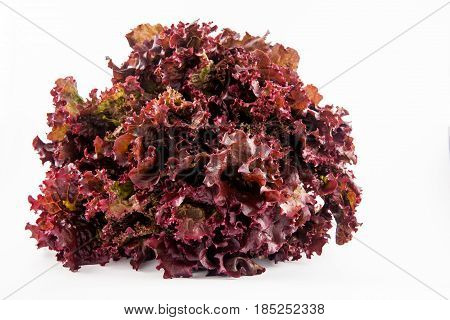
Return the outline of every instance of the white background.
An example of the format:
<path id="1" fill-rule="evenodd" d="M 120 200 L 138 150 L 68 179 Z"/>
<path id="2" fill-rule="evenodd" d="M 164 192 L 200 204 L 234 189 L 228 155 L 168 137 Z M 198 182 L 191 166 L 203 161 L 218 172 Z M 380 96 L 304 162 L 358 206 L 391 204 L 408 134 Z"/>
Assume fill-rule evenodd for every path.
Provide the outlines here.
<path id="1" fill-rule="evenodd" d="M 363 201 L 358 210 L 359 218 L 364 224 L 357 234 L 358 238 L 445 296 L 450 297 L 449 216 L 450 170 L 448 128 L 450 124 L 450 5 L 444 8 L 321 90 L 325 102 L 343 106 L 350 111 L 359 162 L 355 169 L 359 184 L 364 190 Z M 130 49 L 124 36 L 131 28 L 142 22 L 167 24 L 198 19 L 215 22 L 218 26 L 258 35 L 270 30 L 270 40 L 296 48 L 301 56 L 299 72 L 302 79 L 319 87 L 442 5 L 444 1 L 267 1 L 125 1 L 119 4 L 110 2 L 14 1 L 8 0 L 7 4 L 44 29 L 97 64 L 106 68 L 105 56 L 110 56 L 117 64 L 125 59 Z M 94 87 L 102 89 L 110 85 L 110 77 L 0 3 L 0 205 L 0 297 L 6 296 L 55 263 L 54 254 L 45 249 L 38 250 L 23 225 L 34 218 L 27 201 L 28 194 L 36 195 L 45 171 L 30 144 L 36 133 L 43 138 L 47 131 L 45 114 L 52 110 L 50 90 L 58 77 L 73 75 L 83 97 Z M 161 271 L 155 270 L 156 262 L 147 263 L 139 272 L 133 271 L 126 260 L 104 266 L 86 266 L 75 274 L 58 265 L 13 295 L 10 299 L 188 299 L 422 299 L 441 299 L 439 296 L 358 242 L 354 241 L 344 246 L 326 245 L 321 257 L 276 265 L 266 264 L 267 270 L 262 276 L 238 278 L 204 278 L 163 280 Z"/>

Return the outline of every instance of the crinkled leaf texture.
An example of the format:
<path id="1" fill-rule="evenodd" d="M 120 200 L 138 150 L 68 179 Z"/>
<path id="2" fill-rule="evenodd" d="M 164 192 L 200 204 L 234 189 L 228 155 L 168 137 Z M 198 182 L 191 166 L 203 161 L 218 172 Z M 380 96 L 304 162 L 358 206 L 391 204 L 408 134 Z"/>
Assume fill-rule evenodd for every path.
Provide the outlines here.
<path id="1" fill-rule="evenodd" d="M 95 88 L 86 99 L 79 96 L 75 80 L 70 77 L 58 79 L 52 93 L 55 109 L 48 117 L 49 132 L 47 143 L 36 137 L 33 144 L 43 162 L 49 162 L 51 166 L 36 198 L 30 197 L 31 209 L 38 214 L 37 222 L 27 225 L 39 247 L 47 247 L 57 252 L 57 259 L 74 271 L 87 264 L 105 264 L 109 261 L 128 257 L 136 270 L 147 260 L 157 259 L 165 278 L 190 277 L 194 271 L 207 271 L 208 275 L 225 275 L 234 277 L 258 275 L 266 270 L 254 260 L 264 258 L 277 261 L 295 260 L 321 253 L 328 240 L 333 218 L 336 223 L 336 243 L 343 244 L 350 240 L 360 224 L 356 220 L 355 211 L 361 199 L 360 192 L 348 167 L 356 162 L 350 124 L 345 121 L 346 109 L 320 103 L 322 97 L 314 85 L 304 85 L 296 72 L 300 56 L 294 49 L 267 43 L 266 37 L 240 36 L 227 28 L 218 33 L 215 25 L 194 23 L 165 27 L 158 25 L 140 25 L 126 35 L 132 50 L 127 61 L 119 66 L 110 61 L 109 66 L 113 69 L 112 87 L 100 93 Z"/>

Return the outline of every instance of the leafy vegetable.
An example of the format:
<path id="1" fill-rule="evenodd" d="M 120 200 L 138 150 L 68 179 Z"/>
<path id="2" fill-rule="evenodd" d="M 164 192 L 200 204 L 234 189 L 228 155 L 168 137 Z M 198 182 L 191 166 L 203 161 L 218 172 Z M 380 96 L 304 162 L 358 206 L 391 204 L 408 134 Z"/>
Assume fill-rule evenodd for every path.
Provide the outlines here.
<path id="1" fill-rule="evenodd" d="M 157 258 L 166 278 L 191 276 L 194 271 L 206 269 L 209 275 L 226 275 L 234 277 L 259 274 L 266 270 L 253 260 L 264 257 L 277 262 L 320 254 L 328 241 L 333 217 L 337 224 L 336 243 L 342 244 L 350 240 L 359 226 L 354 212 L 362 197 L 348 166 L 356 162 L 350 126 L 344 119 L 348 111 L 331 105 L 319 105 L 322 97 L 314 85 L 304 85 L 296 71 L 300 57 L 295 50 L 278 44 L 270 45 L 264 37 L 243 36 L 227 29 L 217 34 L 215 25 L 194 23 L 168 27 L 141 25 L 126 35 L 133 52 L 121 66 L 108 62 L 114 73 L 112 87 L 99 94 L 95 88 L 85 100 L 79 96 L 75 80 L 70 77 L 57 80 L 52 92 L 55 109 L 47 118 L 51 130 L 46 143 L 36 136 L 33 144 L 43 162 L 50 162 L 50 167 L 37 198 L 30 197 L 31 209 L 39 214 L 36 223 L 26 225 L 40 246 L 57 251 L 57 259 L 74 271 L 87 264 L 105 264 L 111 260 L 130 257 L 133 268 L 138 269 L 143 262 Z"/>

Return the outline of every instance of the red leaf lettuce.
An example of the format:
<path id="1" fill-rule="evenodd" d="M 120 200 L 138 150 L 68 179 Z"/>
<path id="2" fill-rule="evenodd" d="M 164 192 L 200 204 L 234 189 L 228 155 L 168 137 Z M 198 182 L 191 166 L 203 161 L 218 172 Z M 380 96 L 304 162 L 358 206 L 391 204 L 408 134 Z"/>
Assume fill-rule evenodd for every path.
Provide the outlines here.
<path id="1" fill-rule="evenodd" d="M 112 87 L 99 94 L 95 89 L 85 99 L 79 96 L 75 80 L 70 77 L 59 79 L 51 92 L 56 110 L 48 116 L 48 143 L 36 137 L 33 144 L 43 162 L 49 162 L 51 166 L 36 198 L 30 197 L 31 209 L 40 214 L 36 222 L 27 226 L 40 247 L 47 247 L 57 252 L 57 259 L 74 271 L 86 264 L 103 264 L 124 257 L 130 259 L 133 268 L 138 269 L 143 262 L 156 258 L 166 278 L 192 276 L 193 271 L 206 270 L 209 275 L 247 276 L 261 274 L 266 270 L 255 262 L 254 258 L 267 258 L 276 262 L 320 254 L 328 240 L 333 218 L 337 223 L 336 243 L 345 244 L 360 225 L 355 218 L 355 210 L 360 201 L 360 190 L 353 182 L 354 177 L 348 166 L 356 162 L 350 125 L 344 119 L 348 111 L 331 105 L 319 105 L 322 97 L 314 86 L 303 84 L 296 71 L 300 55 L 293 49 L 267 43 L 266 37 L 241 36 L 229 29 L 218 32 L 213 24 L 180 23 L 170 27 L 142 24 L 126 35 L 133 52 L 120 67 L 110 61 L 109 66 L 113 70 Z"/>

